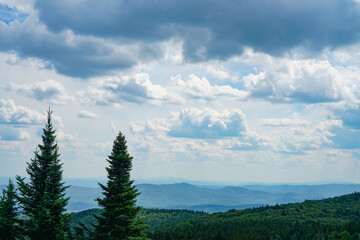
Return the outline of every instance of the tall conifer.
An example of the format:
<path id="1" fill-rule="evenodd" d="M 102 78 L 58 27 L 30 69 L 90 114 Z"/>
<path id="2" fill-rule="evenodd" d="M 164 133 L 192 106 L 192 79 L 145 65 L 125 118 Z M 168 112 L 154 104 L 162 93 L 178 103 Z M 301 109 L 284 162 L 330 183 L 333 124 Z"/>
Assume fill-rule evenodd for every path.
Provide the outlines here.
<path id="1" fill-rule="evenodd" d="M 39 150 L 35 150 L 35 157 L 28 163 L 27 172 L 29 174 L 30 182 L 26 183 L 24 178 L 17 177 L 18 187 L 20 194 L 18 198 L 20 204 L 23 210 L 25 216 L 24 225 L 26 235 L 33 240 L 62 240 L 67 239 L 67 232 L 70 215 L 65 213 L 69 198 L 65 198 L 65 193 L 66 187 L 62 181 L 62 164 L 59 158 L 59 149 L 56 141 L 56 137 L 51 120 L 52 110 L 47 111 L 47 121 L 43 129 L 42 140 L 42 144 L 38 145 Z"/>
<path id="2" fill-rule="evenodd" d="M 2 197 L 0 199 L 0 240 L 13 240 L 20 239 L 21 234 L 21 230 L 19 225 L 20 221 L 18 217 L 18 209 L 16 205 L 16 190 L 13 183 L 10 179 L 9 183 L 6 189 L 3 189 Z"/>
<path id="3" fill-rule="evenodd" d="M 142 219 L 136 218 L 141 208 L 136 205 L 136 198 L 139 194 L 133 183 L 134 181 L 130 180 L 130 172 L 132 168 L 132 161 L 133 157 L 128 154 L 125 137 L 120 131 L 113 144 L 112 153 L 108 157 L 109 167 L 106 168 L 108 175 L 107 185 L 99 184 L 103 190 L 104 198 L 100 199 L 97 199 L 98 203 L 105 210 L 98 216 L 96 216 L 98 223 L 95 227 L 94 239 L 105 240 L 115 240 L 146 239 L 141 232 L 145 229 L 145 226 Z"/>

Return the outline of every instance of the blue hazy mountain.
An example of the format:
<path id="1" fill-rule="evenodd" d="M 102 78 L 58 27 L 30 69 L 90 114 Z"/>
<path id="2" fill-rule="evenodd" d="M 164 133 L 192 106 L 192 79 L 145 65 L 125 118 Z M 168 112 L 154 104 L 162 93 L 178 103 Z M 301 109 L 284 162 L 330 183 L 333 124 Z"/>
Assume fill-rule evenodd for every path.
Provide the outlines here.
<path id="1" fill-rule="evenodd" d="M 141 193 L 138 199 L 138 204 L 147 208 L 186 209 L 197 210 L 211 212 L 226 211 L 230 209 L 242 209 L 254 206 L 301 202 L 307 199 L 320 199 L 342 195 L 360 191 L 360 184 L 333 184 L 311 185 L 292 185 L 286 184 L 280 185 L 264 185 L 224 186 L 207 182 L 196 182 L 199 184 L 179 183 L 175 183 L 183 179 L 171 178 L 158 178 L 151 181 L 153 183 L 142 183 L 146 180 L 136 180 L 136 186 Z M 83 179 L 68 178 L 64 180 L 67 185 L 72 185 L 67 190 L 67 195 L 71 198 L 67 209 L 70 211 L 78 211 L 87 209 L 97 207 L 97 203 L 95 199 L 102 196 L 101 190 L 98 186 L 98 182 L 106 182 L 105 178 L 93 179 L 95 178 Z M 0 177 L 0 188 L 5 188 L 9 179 L 8 177 Z M 171 184 L 152 184 L 155 182 L 171 182 Z"/>
<path id="2" fill-rule="evenodd" d="M 321 199 L 345 194 L 360 191 L 360 185 L 352 184 L 336 184 L 314 185 L 260 185 L 238 186 L 209 186 L 193 185 L 186 183 L 177 183 L 173 184 L 136 184 L 140 193 L 137 203 L 141 206 L 148 208 L 181 209 L 187 209 L 211 212 L 226 211 L 230 209 L 241 209 L 263 205 L 272 205 L 276 204 L 301 202 L 307 199 Z M 67 191 L 67 195 L 71 197 L 68 209 L 71 211 L 78 211 L 90 208 L 97 207 L 97 203 L 93 200 L 101 196 L 101 188 L 94 188 L 75 186 L 71 186 Z"/>

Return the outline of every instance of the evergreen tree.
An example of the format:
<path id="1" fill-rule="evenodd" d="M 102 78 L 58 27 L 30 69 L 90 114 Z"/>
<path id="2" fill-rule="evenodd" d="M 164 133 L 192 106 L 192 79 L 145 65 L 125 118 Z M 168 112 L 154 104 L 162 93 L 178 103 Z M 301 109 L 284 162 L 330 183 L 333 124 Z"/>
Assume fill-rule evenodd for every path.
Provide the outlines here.
<path id="1" fill-rule="evenodd" d="M 16 190 L 13 183 L 10 179 L 9 183 L 6 189 L 3 189 L 2 193 L 2 197 L 0 199 L 0 240 L 11 240 L 20 239 L 21 230 L 19 224 L 20 221 L 18 217 L 18 209 L 16 205 Z"/>
<path id="2" fill-rule="evenodd" d="M 38 145 L 39 150 L 35 150 L 35 157 L 28 163 L 27 172 L 29 174 L 30 182 L 26 183 L 24 178 L 17 177 L 18 187 L 20 194 L 18 200 L 26 217 L 24 221 L 25 234 L 32 240 L 48 240 L 67 239 L 68 222 L 71 215 L 65 213 L 69 198 L 65 198 L 65 193 L 66 187 L 62 181 L 62 164 L 59 158 L 59 149 L 56 141 L 56 137 L 51 120 L 52 110 L 47 111 L 47 121 L 43 130 L 42 139 L 42 144 Z"/>
<path id="3" fill-rule="evenodd" d="M 144 219 L 136 218 L 141 208 L 142 207 L 136 206 L 136 197 L 140 194 L 135 187 L 132 180 L 130 180 L 130 172 L 132 168 L 132 158 L 128 152 L 125 137 L 120 131 L 113 144 L 112 154 L 108 156 L 109 167 L 106 168 L 108 175 L 108 181 L 106 185 L 100 184 L 105 198 L 97 199 L 98 203 L 104 210 L 99 216 L 95 216 L 98 222 L 95 226 L 94 238 L 104 240 L 115 240 L 146 239 L 142 233 L 142 232 L 147 226 L 143 224 Z"/>

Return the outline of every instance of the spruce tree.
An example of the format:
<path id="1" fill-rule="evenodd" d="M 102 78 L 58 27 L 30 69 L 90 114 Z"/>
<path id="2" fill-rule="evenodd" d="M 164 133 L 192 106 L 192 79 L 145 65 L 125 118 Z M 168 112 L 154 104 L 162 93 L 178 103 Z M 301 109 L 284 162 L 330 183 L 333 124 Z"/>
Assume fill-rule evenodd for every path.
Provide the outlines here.
<path id="1" fill-rule="evenodd" d="M 140 194 L 133 184 L 134 181 L 130 180 L 130 172 L 132 168 L 132 161 L 133 157 L 128 154 L 125 137 L 120 131 L 113 144 L 111 155 L 109 155 L 107 160 L 110 166 L 106 168 L 108 180 L 106 186 L 99 183 L 99 184 L 103 191 L 104 198 L 100 199 L 99 197 L 97 200 L 99 205 L 103 208 L 103 212 L 99 216 L 95 216 L 98 222 L 95 228 L 94 239 L 105 240 L 115 240 L 146 239 L 143 235 L 142 231 L 147 227 L 143 224 L 144 220 L 137 217 L 141 207 L 136 206 L 136 197 Z"/>
<path id="2" fill-rule="evenodd" d="M 38 145 L 39 150 L 34 151 L 35 157 L 27 165 L 27 170 L 30 182 L 26 183 L 24 178 L 17 177 L 19 195 L 18 200 L 25 216 L 24 223 L 25 234 L 32 240 L 48 240 L 67 239 L 68 222 L 71 215 L 65 213 L 69 198 L 65 198 L 65 193 L 66 187 L 62 181 L 62 164 L 59 158 L 59 149 L 56 140 L 55 131 L 52 124 L 52 110 L 47 111 L 47 121 L 43 129 L 42 140 L 42 144 Z"/>
<path id="3" fill-rule="evenodd" d="M 16 190 L 13 182 L 9 179 L 9 183 L 6 189 L 3 189 L 2 193 L 2 197 L 0 199 L 0 240 L 11 240 L 20 239 L 21 236 L 20 221 L 18 217 L 18 209 L 16 205 Z"/>

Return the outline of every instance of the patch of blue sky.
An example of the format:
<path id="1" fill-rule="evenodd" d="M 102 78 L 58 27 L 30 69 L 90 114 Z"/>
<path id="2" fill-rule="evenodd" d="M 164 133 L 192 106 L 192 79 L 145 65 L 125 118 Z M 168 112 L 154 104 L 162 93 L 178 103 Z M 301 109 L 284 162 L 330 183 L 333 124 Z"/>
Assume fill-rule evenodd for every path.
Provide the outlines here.
<path id="1" fill-rule="evenodd" d="M 6 5 L 0 4 L 0 21 L 4 22 L 4 23 L 8 24 L 16 20 L 17 20 L 22 23 L 23 22 L 24 22 L 29 15 L 27 14 L 20 13 L 15 9 L 13 9 L 9 7 Z"/>
<path id="2" fill-rule="evenodd" d="M 340 149 L 360 149 L 360 130 L 351 129 L 336 127 L 334 127 L 331 132 L 335 135 L 328 138 L 333 141 L 333 143 L 331 147 L 334 147 Z"/>
<path id="3" fill-rule="evenodd" d="M 243 83 L 242 78 L 250 74 L 258 74 L 261 67 L 257 65 L 249 65 L 245 63 L 232 61 L 231 61 L 224 63 L 224 67 L 231 70 L 231 72 L 239 74 L 237 76 L 237 81 L 229 81 L 227 84 L 234 88 L 236 88 L 240 90 L 246 90 Z"/>
<path id="4" fill-rule="evenodd" d="M 360 159 L 360 152 L 355 150 L 351 152 L 352 156 L 357 159 Z"/>
<path id="5" fill-rule="evenodd" d="M 293 112 L 297 112 L 300 113 L 306 110 L 307 110 L 307 104 L 303 103 L 295 102 L 297 103 L 293 103 L 291 106 L 291 107 L 293 111 Z"/>
<path id="6" fill-rule="evenodd" d="M 344 126 L 345 126 L 352 129 L 360 129 L 360 109 L 350 109 L 346 110 L 340 111 L 335 112 L 340 118 L 343 122 Z"/>

